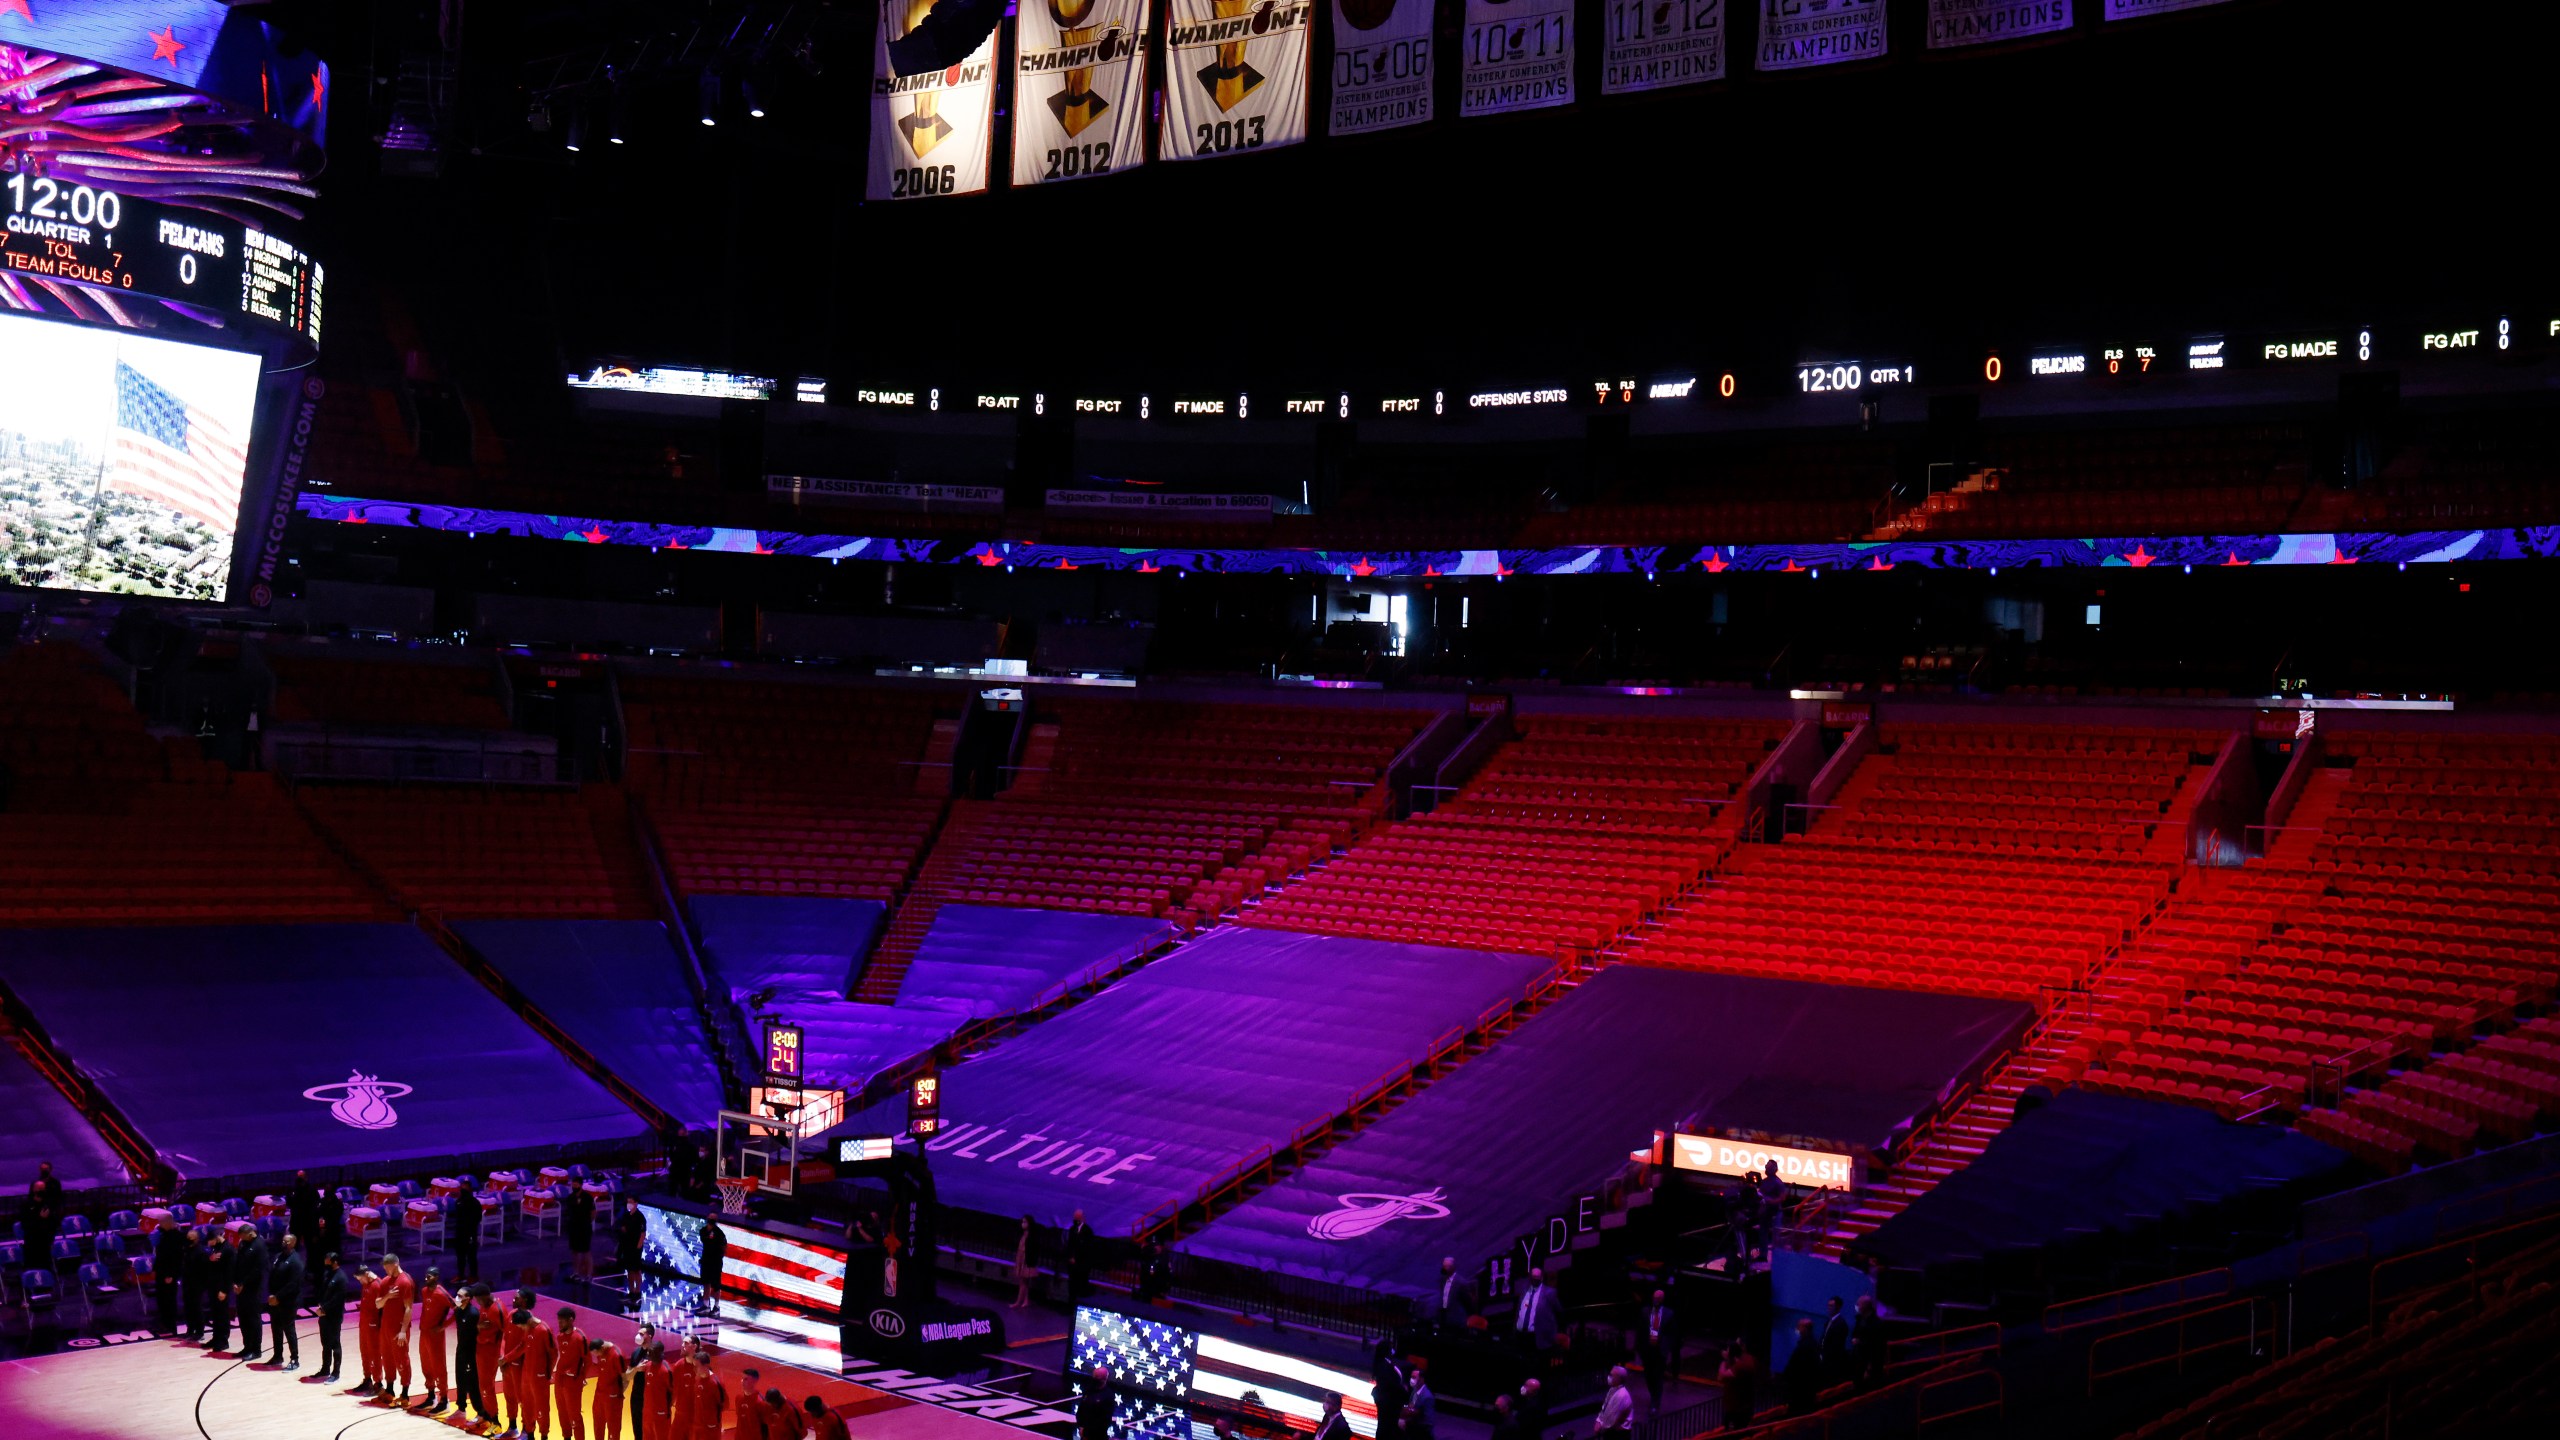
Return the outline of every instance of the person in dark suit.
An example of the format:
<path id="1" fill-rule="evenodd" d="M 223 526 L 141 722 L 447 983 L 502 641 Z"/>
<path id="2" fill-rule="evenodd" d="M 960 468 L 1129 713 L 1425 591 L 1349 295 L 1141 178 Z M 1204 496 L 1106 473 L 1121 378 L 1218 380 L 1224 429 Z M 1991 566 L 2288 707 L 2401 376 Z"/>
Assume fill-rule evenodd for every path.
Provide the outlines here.
<path id="1" fill-rule="evenodd" d="M 1311 1440 L 1353 1440 L 1354 1433 L 1347 1419 L 1342 1412 L 1342 1396 L 1329 1392 L 1324 1396 L 1322 1417 Z"/>
<path id="2" fill-rule="evenodd" d="M 1820 1339 L 1811 1318 L 1798 1319 L 1793 1348 L 1780 1376 L 1791 1418 L 1808 1415 L 1819 1406 L 1819 1394 L 1823 1386 L 1823 1376 Z"/>
<path id="3" fill-rule="evenodd" d="M 1463 1329 L 1476 1310 L 1476 1292 L 1467 1277 L 1460 1273 L 1454 1256 L 1443 1256 L 1440 1282 L 1429 1304 L 1428 1315 L 1437 1330 L 1445 1336 Z"/>
<path id="4" fill-rule="evenodd" d="M 321 1253 L 315 1248 L 319 1241 L 320 1192 L 310 1179 L 307 1171 L 297 1171 L 293 1184 L 287 1194 L 288 1231 L 298 1238 L 298 1248 L 306 1258 Z"/>
<path id="5" fill-rule="evenodd" d="M 213 1322 L 209 1348 L 217 1352 L 229 1352 L 238 1292 L 234 1285 L 237 1255 L 233 1234 L 226 1230 L 216 1230 L 208 1239 L 206 1306 Z"/>
<path id="6" fill-rule="evenodd" d="M 322 1191 L 318 1198 L 313 1242 L 305 1248 L 307 1256 L 323 1256 L 342 1253 L 344 1248 L 345 1202 L 333 1191 Z M 312 1278 L 318 1279 L 316 1271 Z"/>
<path id="7" fill-rule="evenodd" d="M 306 1277 L 304 1259 L 300 1251 L 300 1236 L 289 1233 L 282 1238 L 280 1252 L 269 1273 L 263 1298 L 273 1334 L 271 1363 L 281 1364 L 289 1371 L 299 1369 L 299 1338 L 296 1315 L 302 1299 Z"/>
<path id="8" fill-rule="evenodd" d="M 484 1214 L 483 1204 L 470 1185 L 465 1185 L 448 1206 L 446 1228 L 447 1242 L 454 1254 L 457 1281 L 477 1280 L 479 1276 L 479 1252 Z"/>
<path id="9" fill-rule="evenodd" d="M 1488 1440 L 1529 1440 L 1527 1433 L 1522 1429 L 1511 1394 L 1504 1393 L 1494 1396 Z"/>
<path id="10" fill-rule="evenodd" d="M 1549 1422 L 1548 1404 L 1543 1394 L 1542 1381 L 1533 1376 L 1524 1381 L 1520 1389 L 1516 1411 L 1523 1434 L 1531 1440 L 1541 1440 Z"/>
<path id="11" fill-rule="evenodd" d="M 568 1250 L 572 1274 L 580 1283 L 591 1284 L 593 1279 L 596 1208 L 595 1197 L 573 1180 L 563 1187 L 566 1192 L 562 1202 L 562 1234 Z"/>
<path id="12" fill-rule="evenodd" d="M 26 1262 L 30 1268 L 55 1268 L 52 1252 L 63 1212 L 62 1187 L 49 1162 L 40 1162 L 36 1176 L 29 1184 L 26 1201 L 20 1215 Z"/>
<path id="13" fill-rule="evenodd" d="M 1821 1353 L 1825 1385 L 1849 1379 L 1851 1328 L 1844 1313 L 1841 1297 L 1835 1295 L 1826 1300 L 1826 1316 L 1821 1331 Z"/>
<path id="14" fill-rule="evenodd" d="M 1408 1400 L 1406 1383 L 1398 1365 L 1392 1339 L 1381 1341 L 1373 1365 L 1373 1396 L 1377 1440 L 1398 1440 L 1402 1432 L 1402 1419 Z"/>
<path id="15" fill-rule="evenodd" d="M 1426 1373 L 1418 1364 L 1407 1372 L 1407 1396 L 1406 1413 L 1409 1418 L 1407 1432 L 1415 1440 L 1430 1440 L 1436 1430 L 1437 1413 L 1435 1396 L 1429 1385 Z"/>
<path id="16" fill-rule="evenodd" d="M 1660 1413 L 1665 1384 L 1678 1361 L 1680 1348 L 1675 1313 L 1668 1304 L 1665 1290 L 1655 1289 L 1640 1317 L 1632 1338 L 1644 1372 L 1644 1380 L 1649 1399 L 1648 1417 Z"/>
<path id="17" fill-rule="evenodd" d="M 1532 1351 L 1543 1352 L 1553 1347 L 1558 1331 L 1556 1291 L 1546 1284 L 1542 1267 L 1529 1270 L 1529 1283 L 1522 1290 L 1514 1308 L 1514 1334 L 1517 1341 Z"/>
<path id="18" fill-rule="evenodd" d="M 315 1285 L 315 1304 L 317 1312 L 319 1344 L 318 1377 L 334 1383 L 339 1377 L 342 1364 L 342 1331 L 346 1308 L 353 1297 L 353 1287 L 341 1267 L 339 1257 L 332 1253 L 325 1256 Z"/>
<path id="19" fill-rule="evenodd" d="M 1083 1210 L 1073 1211 L 1072 1222 L 1063 1237 L 1063 1255 L 1068 1281 L 1068 1301 L 1071 1309 L 1082 1302 L 1089 1289 L 1089 1270 L 1094 1261 L 1097 1244 L 1095 1233 L 1087 1222 Z"/>
<path id="20" fill-rule="evenodd" d="M 238 1231 L 239 1244 L 234 1256 L 232 1282 L 232 1299 L 237 1308 L 242 1340 L 239 1357 L 253 1360 L 260 1356 L 261 1320 L 267 1309 L 266 1281 L 271 1263 L 266 1244 L 253 1228 Z"/>
<path id="21" fill-rule="evenodd" d="M 700 1271 L 703 1291 L 701 1310 L 705 1313 L 715 1313 L 725 1265 L 726 1236 L 720 1222 L 714 1217 L 705 1221 L 702 1234 Z"/>
<path id="22" fill-rule="evenodd" d="M 1851 1368 L 1859 1388 L 1872 1388 L 1882 1382 L 1885 1368 L 1886 1340 L 1874 1295 L 1860 1295 L 1856 1302 L 1849 1346 Z"/>
<path id="23" fill-rule="evenodd" d="M 478 1367 L 478 1334 L 481 1316 L 479 1298 L 474 1288 L 457 1282 L 456 1289 L 459 1302 L 453 1309 L 455 1336 L 452 1403 L 457 1421 L 467 1413 L 475 1413 L 483 1422 L 489 1418 L 480 1390 Z"/>
<path id="24" fill-rule="evenodd" d="M 1076 1440 L 1108 1440 L 1113 1417 L 1112 1376 L 1107 1367 L 1097 1365 L 1092 1371 L 1076 1409 Z"/>
<path id="25" fill-rule="evenodd" d="M 182 1304 L 185 1344 L 202 1344 L 207 1320 L 207 1301 L 213 1286 L 211 1260 L 202 1230 L 190 1229 L 185 1232 L 186 1248 L 183 1266 L 183 1289 Z"/>
<path id="26" fill-rule="evenodd" d="M 645 1222 L 636 1201 L 625 1196 L 614 1222 L 617 1269 L 624 1275 L 626 1288 L 636 1300 L 639 1288 L 637 1278 L 642 1270 L 645 1233 Z"/>
<path id="27" fill-rule="evenodd" d="M 155 1234 L 153 1246 L 153 1284 L 159 1330 L 178 1333 L 179 1293 L 189 1262 L 187 1235 L 183 1229 L 171 1223 L 162 1225 Z"/>

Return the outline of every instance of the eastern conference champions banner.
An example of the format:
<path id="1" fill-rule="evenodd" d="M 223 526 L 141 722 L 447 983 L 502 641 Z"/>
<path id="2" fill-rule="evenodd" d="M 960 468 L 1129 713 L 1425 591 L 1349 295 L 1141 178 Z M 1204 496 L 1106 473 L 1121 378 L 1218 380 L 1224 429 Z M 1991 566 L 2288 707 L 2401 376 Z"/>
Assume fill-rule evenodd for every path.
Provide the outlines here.
<path id="1" fill-rule="evenodd" d="M 2104 17 L 2108 22 L 2141 18 L 2151 15 L 2224 3 L 2224 0 L 2106 0 Z"/>
<path id="2" fill-rule="evenodd" d="M 1330 135 L 1356 134 L 1427 122 L 1432 118 L 1433 57 L 1430 50 L 1434 0 L 1333 0 L 1335 20 Z"/>
<path id="3" fill-rule="evenodd" d="M 1604 0 L 1603 94 L 1627 94 L 1722 79 L 1726 71 L 1724 0 Z"/>
<path id="4" fill-rule="evenodd" d="M 1886 0 L 1763 0 L 1757 69 L 1766 72 L 1882 58 L 1887 53 Z"/>
<path id="5" fill-rule="evenodd" d="M 1466 0 L 1461 115 L 1476 116 L 1564 105 L 1573 101 L 1573 0 Z"/>
<path id="6" fill-rule="evenodd" d="M 1146 113 L 1145 70 L 1145 0 L 1020 0 L 1017 18 L 1013 184 L 1023 186 L 1101 175 L 1142 164 Z"/>
<path id="7" fill-rule="evenodd" d="M 989 144 L 994 88 L 995 38 L 992 33 L 965 61 L 944 70 L 906 77 L 893 76 L 888 62 L 887 43 L 911 30 L 932 8 L 933 0 L 884 0 L 875 42 L 874 86 L 867 196 L 874 201 L 983 192 L 988 188 Z"/>
<path id="8" fill-rule="evenodd" d="M 1313 0 L 1167 0 L 1164 133 L 1159 154 L 1165 160 L 1187 160 L 1303 142 L 1308 126 L 1307 58 L 1312 30 Z"/>
<path id="9" fill-rule="evenodd" d="M 1926 44 L 1931 49 L 1953 49 L 2071 30 L 2074 19 L 2072 0 L 1929 0 Z"/>

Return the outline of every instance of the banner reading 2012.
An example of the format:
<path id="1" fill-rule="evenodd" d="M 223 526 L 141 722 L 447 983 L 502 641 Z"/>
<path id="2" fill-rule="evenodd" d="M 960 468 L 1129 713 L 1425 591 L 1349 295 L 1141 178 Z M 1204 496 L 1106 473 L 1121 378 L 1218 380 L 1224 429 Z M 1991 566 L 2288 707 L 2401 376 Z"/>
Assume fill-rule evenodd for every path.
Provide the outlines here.
<path id="1" fill-rule="evenodd" d="M 1473 116 L 1566 105 L 1573 101 L 1573 0 L 1466 0 L 1460 115 Z"/>
<path id="2" fill-rule="evenodd" d="M 1723 79 L 1726 65 L 1724 0 L 1605 0 L 1602 7 L 1603 35 L 1602 92 L 1609 95 L 1634 93 Z"/>
<path id="3" fill-rule="evenodd" d="M 1335 18 L 1330 135 L 1356 134 L 1428 122 L 1432 118 L 1433 62 L 1431 47 L 1433 0 L 1333 0 Z"/>
<path id="4" fill-rule="evenodd" d="M 1143 164 L 1146 114 L 1145 52 L 1147 0 L 1020 0 L 1017 12 L 1012 177 L 1017 187 L 1103 175 Z"/>
<path id="5" fill-rule="evenodd" d="M 988 188 L 989 146 L 994 91 L 995 39 L 993 34 L 960 63 L 943 70 L 903 77 L 893 74 L 888 63 L 888 42 L 902 37 L 931 10 L 934 0 L 884 0 L 876 32 L 870 149 L 866 193 L 871 200 L 907 199 L 982 192 Z"/>
<path id="6" fill-rule="evenodd" d="M 1307 135 L 1308 90 L 1307 61 L 1313 18 L 1313 0 L 1167 0 L 1164 128 L 1158 153 L 1165 160 L 1190 160 L 1300 143 Z"/>

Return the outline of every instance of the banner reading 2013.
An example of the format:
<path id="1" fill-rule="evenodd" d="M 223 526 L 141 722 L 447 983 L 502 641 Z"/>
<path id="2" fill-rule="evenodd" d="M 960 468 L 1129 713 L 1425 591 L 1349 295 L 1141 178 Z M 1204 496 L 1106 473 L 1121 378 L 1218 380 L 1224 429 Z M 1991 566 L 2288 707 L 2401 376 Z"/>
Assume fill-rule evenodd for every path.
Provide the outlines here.
<path id="1" fill-rule="evenodd" d="M 1724 0 L 1603 0 L 1603 94 L 1635 93 L 1723 79 L 1726 65 Z"/>
<path id="2" fill-rule="evenodd" d="M 1462 61 L 1461 116 L 1473 116 L 1566 105 L 1573 101 L 1573 0 L 1466 0 Z"/>
<path id="3" fill-rule="evenodd" d="M 1308 90 L 1307 61 L 1313 18 L 1313 0 L 1167 0 L 1164 128 L 1158 153 L 1165 160 L 1190 160 L 1300 143 L 1307 135 Z"/>
<path id="4" fill-rule="evenodd" d="M 1017 13 L 1012 178 L 1017 187 L 1103 175 L 1143 164 L 1145 123 L 1145 22 L 1148 0 L 1020 0 Z"/>
<path id="5" fill-rule="evenodd" d="M 1431 39 L 1434 0 L 1333 0 L 1335 17 L 1330 135 L 1356 134 L 1428 122 L 1432 117 L 1433 63 Z"/>
<path id="6" fill-rule="evenodd" d="M 902 37 L 931 10 L 934 0 L 884 0 L 876 32 L 870 149 L 866 193 L 871 200 L 904 199 L 975 193 L 988 189 L 996 40 L 993 34 L 960 63 L 943 70 L 903 77 L 893 74 L 888 63 L 888 42 Z"/>

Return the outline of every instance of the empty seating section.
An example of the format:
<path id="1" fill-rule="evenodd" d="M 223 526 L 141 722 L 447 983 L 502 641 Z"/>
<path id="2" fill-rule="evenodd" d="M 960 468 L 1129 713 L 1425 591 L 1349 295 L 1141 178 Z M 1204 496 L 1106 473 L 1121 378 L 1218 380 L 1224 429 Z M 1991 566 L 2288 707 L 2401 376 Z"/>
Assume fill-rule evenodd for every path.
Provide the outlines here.
<path id="1" fill-rule="evenodd" d="M 305 786 L 300 795 L 311 816 L 412 908 L 437 911 L 447 918 L 650 918 L 652 911 L 631 836 L 628 809 L 618 788 L 598 785 L 585 791 L 414 786 Z"/>
<path id="2" fill-rule="evenodd" d="M 2251 424 L 2110 432 L 2081 430 L 1989 436 L 1982 447 L 1990 465 L 1937 494 L 1887 527 L 1892 534 L 1954 539 L 2044 535 L 2111 536 L 2216 533 L 2258 534 L 2282 531 L 2306 492 L 2308 436 L 2299 426 Z"/>
<path id="3" fill-rule="evenodd" d="M 1630 953 L 1643 961 L 1735 973 L 2021 999 L 2047 1006 L 2089 976 L 2170 895 L 2176 867 L 2144 856 L 2154 831 L 2170 824 L 2199 758 L 2210 755 L 2219 737 L 2185 732 L 2101 728 L 1895 725 L 1878 751 L 1864 758 L 1809 834 L 1780 846 L 1740 848 L 1711 883 Z"/>
<path id="4" fill-rule="evenodd" d="M 2279 855 L 2180 902 L 2107 1001 L 2104 1019 L 2075 1063 L 2089 1066 L 2083 1083 L 2222 1106 L 2336 1101 L 2301 1113 L 2302 1128 L 2389 1169 L 2525 1135 L 2560 1105 L 2550 1074 L 2532 1064 L 2551 1035 L 2547 1019 L 2494 1035 L 2519 1015 L 2550 1006 L 2560 974 L 2560 740 L 2369 736 L 2346 732 L 2322 740 L 2330 776 L 2351 765 L 2324 812 L 2295 814 L 2319 832 L 2279 843 Z"/>
<path id="5" fill-rule="evenodd" d="M 277 723 L 311 723 L 341 727 L 426 727 L 495 730 L 508 728 L 509 716 L 499 697 L 497 668 L 484 658 L 472 664 L 449 664 L 303 654 L 270 647 L 265 660 L 277 681 L 272 717 Z"/>
<path id="6" fill-rule="evenodd" d="M 644 797 L 674 884 L 684 893 L 812 896 L 890 901 L 906 886 L 942 812 L 940 794 L 919 794 L 919 767 L 934 729 L 937 696 L 924 692 L 827 684 L 626 674 L 621 682 L 628 736 L 627 783 Z M 929 778 L 947 782 L 948 770 L 934 768 Z"/>
<path id="7" fill-rule="evenodd" d="M 1455 799 L 1391 827 L 1242 917 L 1246 923 L 1360 937 L 1556 955 L 1597 950 L 1693 883 L 1736 841 L 1744 786 L 1789 727 L 1777 721 L 1530 716 L 1519 719 L 1519 736 L 1497 751 Z"/>
<path id="8" fill-rule="evenodd" d="M 360 920 L 383 918 L 388 908 L 323 843 L 265 773 L 239 774 L 201 756 L 193 738 L 156 739 L 101 663 L 74 645 L 46 643 L 0 651 L 0 925 L 202 924 L 259 919 Z"/>
<path id="9" fill-rule="evenodd" d="M 1066 910 L 1169 919 L 1185 926 L 1214 918 L 1361 835 L 1384 810 L 1384 771 L 1426 718 L 1408 711 L 1069 697 L 1042 698 L 1058 717 L 1054 731 L 1039 727 L 1017 782 L 996 801 L 956 804 L 928 864 L 862 980 L 860 998 L 889 1000 L 941 903 Z"/>

